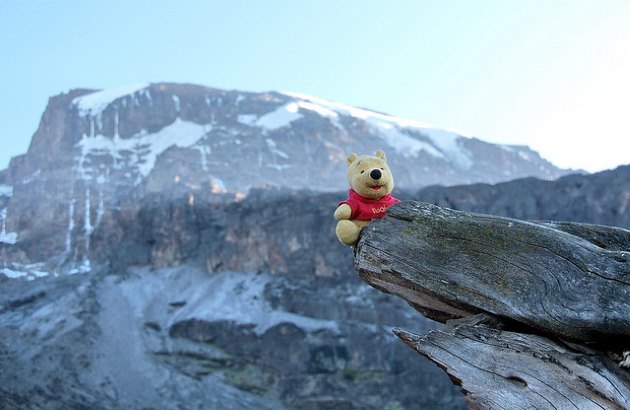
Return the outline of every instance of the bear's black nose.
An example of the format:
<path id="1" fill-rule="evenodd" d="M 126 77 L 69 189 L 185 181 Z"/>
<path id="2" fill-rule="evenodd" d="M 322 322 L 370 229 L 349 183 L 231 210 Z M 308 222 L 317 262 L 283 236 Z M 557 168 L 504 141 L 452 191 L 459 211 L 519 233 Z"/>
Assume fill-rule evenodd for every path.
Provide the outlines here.
<path id="1" fill-rule="evenodd" d="M 376 169 L 375 169 L 370 172 L 371 179 L 377 180 L 381 178 L 382 174 L 380 170 Z"/>

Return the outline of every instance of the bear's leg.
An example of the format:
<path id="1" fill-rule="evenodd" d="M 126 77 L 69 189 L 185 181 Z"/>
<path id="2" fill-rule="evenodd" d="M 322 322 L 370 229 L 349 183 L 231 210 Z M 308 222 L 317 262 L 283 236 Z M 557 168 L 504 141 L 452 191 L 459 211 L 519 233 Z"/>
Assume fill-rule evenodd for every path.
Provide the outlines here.
<path id="1" fill-rule="evenodd" d="M 369 221 L 362 221 L 342 220 L 337 223 L 336 228 L 336 233 L 337 237 L 342 244 L 349 246 L 355 245 L 358 239 L 360 231 L 363 227 L 367 225 Z"/>
<path id="2" fill-rule="evenodd" d="M 349 246 L 351 246 L 355 244 L 359 236 L 360 228 L 349 220 L 342 220 L 337 223 L 336 228 L 336 233 L 337 237 L 342 244 Z"/>

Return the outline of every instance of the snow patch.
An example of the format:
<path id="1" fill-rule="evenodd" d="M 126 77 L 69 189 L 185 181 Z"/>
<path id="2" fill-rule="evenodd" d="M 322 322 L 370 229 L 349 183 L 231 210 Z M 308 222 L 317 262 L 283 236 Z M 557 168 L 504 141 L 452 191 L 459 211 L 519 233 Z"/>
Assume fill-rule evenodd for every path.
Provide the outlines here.
<path id="1" fill-rule="evenodd" d="M 150 134 L 145 130 L 128 138 L 110 138 L 103 135 L 98 135 L 91 137 L 84 135 L 77 145 L 81 150 L 81 156 L 77 158 L 79 175 L 85 180 L 93 179 L 91 169 L 85 166 L 88 156 L 110 155 L 117 163 L 120 168 L 120 162 L 126 161 L 126 165 L 136 169 L 141 177 L 146 177 L 152 170 L 159 155 L 173 146 L 184 148 L 190 147 L 199 141 L 208 131 L 206 126 L 177 118 L 173 123 L 165 127 L 156 133 Z M 131 156 L 122 156 L 123 151 L 132 152 Z M 141 182 L 140 178 L 135 181 L 136 185 Z"/>
<path id="2" fill-rule="evenodd" d="M 103 218 L 105 209 L 104 206 L 104 198 L 103 191 L 99 189 L 99 203 L 97 209 L 96 219 L 95 224 L 96 227 L 100 226 L 101 223 Z"/>
<path id="3" fill-rule="evenodd" d="M 74 212 L 75 204 L 74 193 L 74 189 L 72 188 L 68 205 L 68 223 L 65 235 L 65 245 L 64 254 L 66 258 L 70 256 L 72 251 L 72 234 L 75 226 L 74 221 Z"/>
<path id="4" fill-rule="evenodd" d="M 237 121 L 245 125 L 251 126 L 255 126 L 256 122 L 258 118 L 255 114 L 241 114 L 237 116 Z"/>
<path id="5" fill-rule="evenodd" d="M 332 109 L 321 105 L 306 101 L 298 101 L 297 105 L 298 104 L 301 109 L 307 110 L 315 112 L 321 116 L 329 119 L 332 124 L 343 132 L 346 133 L 345 129 L 341 123 L 339 119 L 339 114 Z"/>
<path id="6" fill-rule="evenodd" d="M 405 119 L 373 111 L 355 107 L 345 104 L 331 101 L 299 93 L 289 92 L 283 92 L 283 94 L 297 99 L 307 101 L 324 109 L 330 110 L 340 114 L 350 116 L 364 120 L 374 119 L 393 123 L 401 127 L 424 128 L 431 128 L 428 124 L 420 121 Z"/>
<path id="7" fill-rule="evenodd" d="M 338 119 L 339 115 L 333 110 L 324 106 L 316 104 L 311 102 L 304 101 L 300 101 L 296 104 L 302 109 L 313 111 L 322 116 L 332 119 Z"/>
<path id="8" fill-rule="evenodd" d="M 287 165 L 271 164 L 266 164 L 267 167 L 278 170 L 278 171 L 282 171 L 288 168 L 291 168 L 291 165 Z"/>
<path id="9" fill-rule="evenodd" d="M 34 173 L 27 177 L 23 179 L 22 179 L 21 183 L 23 184 L 27 184 L 31 182 L 37 177 L 41 174 L 41 169 L 39 169 L 34 172 Z"/>
<path id="10" fill-rule="evenodd" d="M 211 154 L 211 150 L 210 146 L 206 145 L 197 144 L 191 147 L 199 151 L 200 155 L 200 160 L 201 166 L 204 171 L 208 171 L 209 170 L 207 157 Z"/>
<path id="11" fill-rule="evenodd" d="M 303 117 L 299 112 L 299 104 L 292 102 L 281 106 L 274 111 L 266 114 L 255 120 L 250 116 L 246 114 L 244 115 L 239 115 L 238 121 L 246 125 L 259 127 L 269 131 L 271 131 L 288 126 L 294 121 L 301 119 Z"/>
<path id="12" fill-rule="evenodd" d="M 68 275 L 73 275 L 81 273 L 86 273 L 91 271 L 91 263 L 89 259 L 85 258 L 84 258 L 79 266 L 73 268 L 68 271 Z"/>
<path id="13" fill-rule="evenodd" d="M 143 83 L 139 84 L 133 84 L 99 91 L 73 99 L 72 103 L 79 109 L 80 116 L 94 116 L 101 113 L 114 101 L 125 96 L 132 95 L 148 87 L 150 83 Z"/>
<path id="14" fill-rule="evenodd" d="M 287 159 L 289 158 L 289 155 L 282 151 L 278 149 L 277 150 L 277 145 L 273 139 L 267 138 L 266 143 L 270 151 L 274 154 L 282 158 Z"/>
<path id="15" fill-rule="evenodd" d="M 237 121 L 245 125 L 258 127 L 272 131 L 290 125 L 292 122 L 303 118 L 302 114 L 298 111 L 302 109 L 315 112 L 321 116 L 328 118 L 336 127 L 344 129 L 339 121 L 339 115 L 333 110 L 323 106 L 307 101 L 298 101 L 286 104 L 278 108 L 272 112 L 259 117 L 254 114 L 242 114 L 237 117 Z"/>
<path id="16" fill-rule="evenodd" d="M 13 232 L 7 232 L 3 230 L 0 234 L 0 241 L 1 243 L 10 244 L 15 244 L 17 241 L 17 233 Z"/>
<path id="17" fill-rule="evenodd" d="M 265 287 L 272 282 L 273 278 L 267 274 L 228 272 L 223 272 L 212 275 L 190 268 L 180 269 L 163 270 L 158 272 L 147 272 L 136 279 L 130 280 L 122 284 L 125 297 L 130 302 L 135 313 L 148 321 L 164 316 L 155 310 L 164 308 L 165 300 L 170 303 L 185 301 L 185 305 L 172 314 L 163 327 L 168 328 L 178 322 L 193 319 L 208 321 L 231 321 L 239 325 L 253 325 L 256 333 L 260 335 L 280 323 L 292 323 L 305 330 L 312 331 L 323 329 L 338 331 L 338 324 L 333 321 L 312 318 L 289 312 L 274 309 L 264 296 Z"/>
<path id="18" fill-rule="evenodd" d="M 450 131 L 437 129 L 423 129 L 420 132 L 430 138 L 434 145 L 438 147 L 441 152 L 455 165 L 459 166 L 460 168 L 467 169 L 473 165 L 473 162 L 469 152 L 461 147 L 458 142 L 463 139 L 460 135 Z"/>
<path id="19" fill-rule="evenodd" d="M 91 222 L 91 205 L 90 190 L 89 185 L 86 189 L 85 199 L 84 214 L 85 212 L 84 219 L 84 234 L 87 236 L 91 235 L 94 231 L 94 227 Z"/>
<path id="20" fill-rule="evenodd" d="M 499 145 L 499 147 L 505 151 L 515 154 L 521 159 L 528 162 L 532 162 L 536 159 L 532 156 L 535 156 L 535 152 L 530 151 L 527 146 L 519 145 Z M 543 166 L 541 170 L 544 168 Z"/>
<path id="21" fill-rule="evenodd" d="M 12 269 L 6 268 L 2 268 L 1 267 L 0 272 L 9 278 L 13 279 L 17 279 L 26 277 L 28 273 L 21 271 L 17 271 Z"/>
<path id="22" fill-rule="evenodd" d="M 13 279 L 23 279 L 30 280 L 51 275 L 51 273 L 43 269 L 44 267 L 42 263 L 27 264 L 11 263 L 9 267 L 0 268 L 0 272 L 7 277 Z"/>
<path id="23" fill-rule="evenodd" d="M 7 207 L 0 209 L 0 218 L 2 221 L 2 228 L 0 232 L 0 243 L 11 244 L 11 245 L 17 243 L 17 233 L 13 232 L 6 232 Z"/>
<path id="24" fill-rule="evenodd" d="M 417 156 L 419 152 L 424 151 L 436 157 L 445 159 L 445 156 L 432 145 L 424 141 L 422 141 L 402 132 L 398 127 L 391 123 L 382 121 L 372 121 L 372 125 L 376 129 L 379 136 L 391 147 L 397 151 L 407 156 Z"/>
<path id="25" fill-rule="evenodd" d="M 0 185 L 0 197 L 4 196 L 8 197 L 12 197 L 13 193 L 13 188 L 12 186 L 4 185 Z"/>
<path id="26" fill-rule="evenodd" d="M 149 105 L 153 106 L 153 102 L 151 94 L 149 90 L 145 88 L 145 89 L 139 91 L 138 94 L 138 95 L 142 96 L 148 100 L 149 101 Z"/>
<path id="27" fill-rule="evenodd" d="M 321 115 L 330 119 L 332 123 L 343 131 L 338 118 L 339 114 L 356 118 L 365 121 L 376 135 L 380 137 L 391 147 L 404 156 L 416 156 L 422 151 L 438 158 L 444 159 L 463 168 L 468 168 L 473 165 L 470 153 L 458 144 L 458 140 L 469 136 L 449 131 L 435 128 L 421 121 L 405 119 L 364 109 L 303 94 L 290 92 L 284 92 L 283 94 L 296 99 L 298 107 L 316 112 Z M 414 136 L 414 132 L 426 136 L 429 140 L 428 142 Z"/>

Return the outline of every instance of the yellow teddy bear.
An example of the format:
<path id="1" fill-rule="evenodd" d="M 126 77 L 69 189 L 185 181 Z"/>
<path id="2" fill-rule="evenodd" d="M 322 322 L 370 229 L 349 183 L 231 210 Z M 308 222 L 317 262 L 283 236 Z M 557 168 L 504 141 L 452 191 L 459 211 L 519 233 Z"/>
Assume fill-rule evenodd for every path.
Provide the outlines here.
<path id="1" fill-rule="evenodd" d="M 350 154 L 347 159 L 347 178 L 350 186 L 348 199 L 339 203 L 334 215 L 337 221 L 336 232 L 337 237 L 342 244 L 350 246 L 356 244 L 361 229 L 367 225 L 370 220 L 383 217 L 386 213 L 387 208 L 400 200 L 390 196 L 394 186 L 393 176 L 386 162 L 386 157 L 384 151 L 378 150 L 375 156 L 366 155 L 358 156 L 354 153 Z"/>

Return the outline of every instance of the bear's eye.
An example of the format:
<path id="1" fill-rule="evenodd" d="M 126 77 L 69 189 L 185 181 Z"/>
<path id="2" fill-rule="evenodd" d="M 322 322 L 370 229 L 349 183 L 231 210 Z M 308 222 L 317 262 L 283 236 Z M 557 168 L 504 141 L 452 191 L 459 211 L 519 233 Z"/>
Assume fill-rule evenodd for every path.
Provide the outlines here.
<path id="1" fill-rule="evenodd" d="M 363 174 L 365 171 L 363 170 L 359 173 Z"/>
<path id="2" fill-rule="evenodd" d="M 380 169 L 384 171 L 384 168 L 380 168 Z"/>

